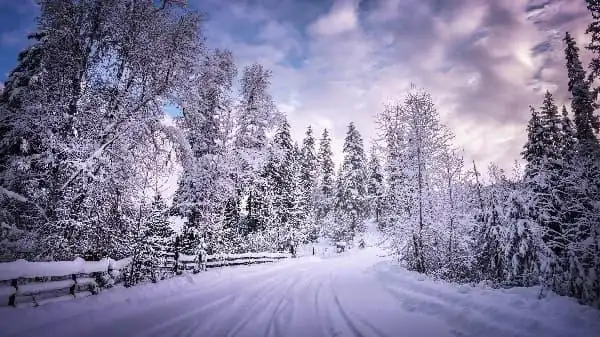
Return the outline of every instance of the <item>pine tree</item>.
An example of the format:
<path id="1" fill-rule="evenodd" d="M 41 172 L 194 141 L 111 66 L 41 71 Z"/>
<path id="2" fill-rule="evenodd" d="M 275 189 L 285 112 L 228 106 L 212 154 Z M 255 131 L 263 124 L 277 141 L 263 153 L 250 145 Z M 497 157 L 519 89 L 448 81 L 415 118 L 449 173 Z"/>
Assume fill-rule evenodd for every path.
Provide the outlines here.
<path id="1" fill-rule="evenodd" d="M 566 64 L 569 79 L 568 84 L 568 89 L 572 96 L 571 104 L 574 117 L 578 141 L 581 147 L 581 153 L 593 158 L 593 154 L 597 154 L 599 145 L 596 137 L 593 131 L 598 131 L 600 124 L 598 117 L 594 115 L 594 104 L 590 90 L 590 85 L 586 78 L 585 71 L 579 57 L 579 49 L 571 35 L 567 32 L 564 39 L 566 46 L 565 50 Z"/>
<path id="2" fill-rule="evenodd" d="M 531 216 L 530 204 L 532 199 L 527 190 L 523 191 L 516 190 L 509 196 L 507 208 L 507 217 L 508 227 L 506 230 L 506 245 L 504 245 L 504 258 L 506 265 L 505 278 L 508 283 L 515 286 L 530 286 L 538 284 L 540 275 L 539 256 L 541 245 L 539 241 L 538 225 Z"/>
<path id="3" fill-rule="evenodd" d="M 315 141 L 311 125 L 309 126 L 306 131 L 301 150 L 300 165 L 300 173 L 301 171 L 300 181 L 303 191 L 304 204 L 306 215 L 303 217 L 306 221 L 305 225 L 306 229 L 309 233 L 306 239 L 309 241 L 316 241 L 318 232 L 316 224 L 316 200 L 318 184 L 319 164 L 316 152 Z"/>
<path id="4" fill-rule="evenodd" d="M 546 92 L 544 102 L 541 108 L 541 116 L 537 116 L 535 109 L 528 129 L 529 139 L 523 152 L 524 158 L 527 162 L 525 173 L 525 187 L 533 200 L 532 213 L 532 220 L 538 223 L 542 227 L 544 234 L 544 242 L 548 243 L 556 240 L 561 234 L 562 230 L 560 214 L 563 214 L 562 203 L 564 196 L 560 186 L 561 180 L 566 173 L 565 166 L 568 162 L 560 156 L 564 150 L 562 127 L 558 110 L 550 93 Z"/>
<path id="5" fill-rule="evenodd" d="M 289 123 L 285 120 L 283 121 L 274 137 L 273 141 L 275 153 L 271 157 L 271 159 L 267 165 L 268 174 L 268 178 L 272 190 L 274 194 L 273 206 L 276 220 L 274 221 L 275 227 L 274 239 L 275 247 L 282 249 L 287 239 L 284 234 L 298 215 L 295 211 L 294 196 L 296 192 L 295 177 L 296 160 L 294 151 L 294 146 L 292 142 Z"/>
<path id="6" fill-rule="evenodd" d="M 165 264 L 164 253 L 171 250 L 172 241 L 174 233 L 167 218 L 168 214 L 168 209 L 166 204 L 160 194 L 156 194 L 148 212 L 148 218 L 143 220 L 143 224 L 139 230 L 138 235 L 130 280 L 130 284 L 134 284 L 142 281 L 149 280 L 155 282 L 162 278 L 161 269 Z"/>
<path id="7" fill-rule="evenodd" d="M 348 227 L 345 233 L 344 240 L 352 240 L 357 233 L 362 230 L 362 223 L 368 214 L 368 206 L 366 196 L 367 179 L 366 174 L 366 160 L 363 145 L 363 139 L 353 123 L 349 123 L 347 132 L 343 148 L 344 159 L 338 175 L 336 202 L 336 209 L 339 216 L 337 220 L 341 223 Z"/>
<path id="8" fill-rule="evenodd" d="M 369 201 L 369 207 L 371 215 L 375 217 L 375 219 L 379 224 L 379 220 L 382 210 L 384 187 L 383 182 L 384 178 L 379 159 L 375 146 L 372 146 L 368 167 L 368 174 L 367 193 Z"/>
<path id="9" fill-rule="evenodd" d="M 589 44 L 586 48 L 590 50 L 594 55 L 589 65 L 590 73 L 588 79 L 591 84 L 600 77 L 600 1 L 596 0 L 586 0 L 588 10 L 590 11 L 593 19 L 586 30 L 586 34 L 590 35 L 591 40 Z M 595 88 L 593 91 L 593 97 L 596 101 L 599 92 L 599 88 Z"/>
<path id="10" fill-rule="evenodd" d="M 334 189 L 335 189 L 334 181 L 335 169 L 333 159 L 333 153 L 331 147 L 331 141 L 328 130 L 324 129 L 319 143 L 318 158 L 319 167 L 318 182 L 318 190 L 316 204 L 317 209 L 316 212 L 317 225 L 321 226 L 320 231 L 323 232 L 325 219 L 329 216 L 332 210 L 333 206 Z"/>
<path id="11" fill-rule="evenodd" d="M 47 151 L 46 144 L 42 140 L 37 124 L 19 125 L 28 120 L 18 116 L 25 113 L 21 110 L 29 104 L 28 99 L 33 97 L 32 93 L 37 91 L 38 79 L 42 69 L 42 45 L 40 41 L 44 35 L 42 32 L 27 37 L 35 42 L 30 47 L 19 54 L 16 67 L 9 75 L 4 87 L 0 92 L 0 184 L 2 188 L 22 196 L 30 195 L 37 186 L 31 185 L 30 180 L 34 180 L 37 175 L 45 173 L 43 167 L 36 163 L 34 158 Z M 6 242 L 0 245 L 0 260 L 9 259 L 15 257 L 24 257 L 20 251 L 25 249 L 27 240 L 26 235 L 32 232 L 35 225 L 30 219 L 41 220 L 40 208 L 30 203 L 10 199 L 0 192 L 0 223 L 11 234 L 6 236 Z M 19 169 L 13 162 L 15 160 L 28 170 Z M 24 119 L 21 123 L 18 119 Z"/>
<path id="12" fill-rule="evenodd" d="M 474 257 L 475 255 L 474 267 L 475 273 L 479 276 L 475 279 L 479 281 L 487 280 L 497 284 L 505 280 L 505 272 L 506 260 L 503 248 L 506 224 L 505 215 L 505 202 L 508 197 L 509 190 L 507 181 L 503 173 L 491 166 L 490 170 L 493 180 L 490 186 L 486 186 L 482 198 L 484 202 L 484 207 L 481 216 L 474 233 Z"/>
<path id="13" fill-rule="evenodd" d="M 566 48 L 565 50 L 567 71 L 569 79 L 568 88 L 572 98 L 571 104 L 575 125 L 577 141 L 577 150 L 572 167 L 572 180 L 579 181 L 578 188 L 574 188 L 572 195 L 577 195 L 574 211 L 570 212 L 573 217 L 573 224 L 569 230 L 571 234 L 568 240 L 569 246 L 567 250 L 569 293 L 585 302 L 600 306 L 600 257 L 600 244 L 600 208 L 597 203 L 600 198 L 600 163 L 598 159 L 600 152 L 600 145 L 594 131 L 598 131 L 600 124 L 598 117 L 594 115 L 594 109 L 593 94 L 590 90 L 590 82 L 586 79 L 585 72 L 579 58 L 578 49 L 573 38 L 567 33 L 565 37 Z"/>

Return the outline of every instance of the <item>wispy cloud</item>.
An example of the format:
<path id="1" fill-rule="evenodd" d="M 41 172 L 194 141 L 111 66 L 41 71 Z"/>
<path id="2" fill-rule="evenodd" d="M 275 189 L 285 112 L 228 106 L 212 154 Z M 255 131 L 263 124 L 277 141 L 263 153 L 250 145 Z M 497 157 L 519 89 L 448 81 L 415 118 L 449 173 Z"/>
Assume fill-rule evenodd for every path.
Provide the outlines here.
<path id="1" fill-rule="evenodd" d="M 236 27 L 217 19 L 208 21 L 209 42 L 232 50 L 241 65 L 257 61 L 264 63 L 274 71 L 273 87 L 274 95 L 282 109 L 286 110 L 294 128 L 294 136 L 300 139 L 307 125 L 331 128 L 336 141 L 338 161 L 346 124 L 354 120 L 367 140 L 377 139 L 377 133 L 374 117 L 390 99 L 400 98 L 411 82 L 432 91 L 445 122 L 457 133 L 456 144 L 465 149 L 466 158 L 480 161 L 482 166 L 493 160 L 507 168 L 517 159 L 525 138 L 524 132 L 530 104 L 539 105 L 545 89 L 554 91 L 559 101 L 566 101 L 566 78 L 561 38 L 566 30 L 571 31 L 581 44 L 585 43 L 584 30 L 589 20 L 584 1 L 466 0 L 439 1 L 435 0 L 338 0 L 330 3 L 296 2 L 288 0 L 276 7 L 272 1 L 237 1 L 233 7 L 213 6 L 205 9 L 215 18 L 236 16 Z"/>

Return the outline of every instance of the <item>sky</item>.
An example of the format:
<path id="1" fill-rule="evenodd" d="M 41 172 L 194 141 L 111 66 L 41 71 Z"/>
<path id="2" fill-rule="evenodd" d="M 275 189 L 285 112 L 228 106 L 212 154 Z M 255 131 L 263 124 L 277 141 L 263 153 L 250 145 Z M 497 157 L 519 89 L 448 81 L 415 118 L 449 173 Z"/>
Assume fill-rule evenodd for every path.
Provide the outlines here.
<path id="1" fill-rule="evenodd" d="M 292 126 L 292 136 L 300 142 L 308 125 L 312 125 L 318 137 L 325 127 L 332 132 L 336 162 L 341 162 L 341 149 L 348 122 L 354 121 L 365 140 L 366 148 L 379 139 L 375 117 L 387 104 L 401 99 L 412 84 L 430 91 L 445 124 L 455 132 L 455 145 L 463 150 L 466 162 L 475 160 L 480 167 L 486 167 L 491 161 L 510 171 L 514 161 L 518 159 L 526 137 L 525 131 L 530 105 L 541 106 L 544 90 L 551 90 L 560 105 L 568 100 L 562 38 L 567 30 L 575 37 L 582 50 L 583 62 L 588 64 L 590 56 L 582 47 L 589 41 L 584 32 L 591 18 L 582 0 L 287 0 L 188 0 L 190 6 L 205 13 L 204 33 L 208 47 L 231 49 L 240 69 L 251 63 L 260 62 L 273 71 L 271 92 L 280 109 L 286 113 Z M 27 45 L 25 34 L 34 29 L 36 9 L 34 0 L 2 0 L 0 4 L 0 82 L 15 64 L 17 52 Z"/>

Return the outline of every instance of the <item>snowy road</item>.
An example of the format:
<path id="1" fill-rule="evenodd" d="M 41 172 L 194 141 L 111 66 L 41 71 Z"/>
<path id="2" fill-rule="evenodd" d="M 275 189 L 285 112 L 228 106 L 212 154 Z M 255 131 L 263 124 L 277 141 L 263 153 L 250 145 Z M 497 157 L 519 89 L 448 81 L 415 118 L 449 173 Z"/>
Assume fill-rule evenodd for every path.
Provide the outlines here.
<path id="1" fill-rule="evenodd" d="M 428 336 L 545 336 L 600 336 L 600 311 L 579 305 L 572 300 L 555 296 L 537 301 L 535 289 L 496 290 L 461 286 L 432 281 L 414 273 L 408 272 L 388 262 L 377 249 L 371 248 L 337 257 L 321 258 L 308 257 L 267 265 L 221 269 L 132 288 L 107 290 L 99 296 L 27 309 L 3 308 L 0 312 L 0 336 L 62 337 L 67 336 L 118 337 L 256 336 L 297 336 L 308 337 L 331 336 Z"/>

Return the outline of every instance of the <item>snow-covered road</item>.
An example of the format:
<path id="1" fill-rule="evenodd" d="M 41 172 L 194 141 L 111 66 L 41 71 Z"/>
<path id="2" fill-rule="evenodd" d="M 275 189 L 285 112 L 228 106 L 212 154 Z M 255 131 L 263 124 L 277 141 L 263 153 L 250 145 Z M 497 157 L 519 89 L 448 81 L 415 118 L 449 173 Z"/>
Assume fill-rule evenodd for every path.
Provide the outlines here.
<path id="1" fill-rule="evenodd" d="M 579 305 L 573 300 L 556 296 L 537 301 L 537 289 L 495 290 L 436 282 L 402 269 L 381 256 L 382 252 L 374 247 L 339 256 L 322 258 L 307 257 L 266 265 L 220 269 L 127 289 L 120 288 L 108 290 L 97 296 L 29 309 L 1 308 L 0 313 L 0 336 L 62 337 L 67 336 L 117 337 L 253 336 L 297 336 L 308 337 L 331 336 L 428 336 L 542 336 L 547 337 L 600 336 L 600 311 Z"/>

